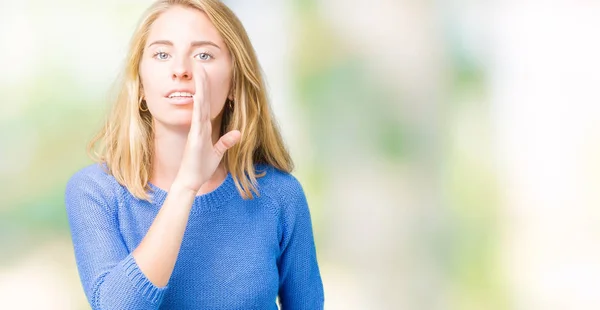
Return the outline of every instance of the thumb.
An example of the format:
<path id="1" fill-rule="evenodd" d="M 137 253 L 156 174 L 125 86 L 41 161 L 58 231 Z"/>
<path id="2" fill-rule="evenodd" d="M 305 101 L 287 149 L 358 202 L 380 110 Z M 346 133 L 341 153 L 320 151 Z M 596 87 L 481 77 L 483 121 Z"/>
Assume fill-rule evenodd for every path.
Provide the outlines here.
<path id="1" fill-rule="evenodd" d="M 221 137 L 214 146 L 216 152 L 221 156 L 223 156 L 226 151 L 240 141 L 241 136 L 241 132 L 238 130 L 232 130 Z"/>

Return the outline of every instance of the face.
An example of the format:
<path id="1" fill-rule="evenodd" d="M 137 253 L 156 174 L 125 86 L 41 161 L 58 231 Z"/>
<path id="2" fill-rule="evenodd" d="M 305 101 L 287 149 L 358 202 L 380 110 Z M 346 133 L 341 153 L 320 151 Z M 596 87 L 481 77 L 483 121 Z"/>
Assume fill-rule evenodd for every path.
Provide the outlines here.
<path id="1" fill-rule="evenodd" d="M 142 95 L 155 122 L 168 126 L 190 126 L 194 99 L 188 96 L 202 90 L 195 90 L 195 79 L 199 77 L 198 70 L 201 66 L 205 69 L 210 92 L 205 100 L 209 100 L 212 120 L 220 120 L 220 116 L 227 98 L 231 98 L 232 63 L 230 53 L 218 32 L 203 11 L 179 6 L 174 6 L 160 15 L 151 26 L 147 40 L 145 44 L 139 71 L 143 89 Z"/>

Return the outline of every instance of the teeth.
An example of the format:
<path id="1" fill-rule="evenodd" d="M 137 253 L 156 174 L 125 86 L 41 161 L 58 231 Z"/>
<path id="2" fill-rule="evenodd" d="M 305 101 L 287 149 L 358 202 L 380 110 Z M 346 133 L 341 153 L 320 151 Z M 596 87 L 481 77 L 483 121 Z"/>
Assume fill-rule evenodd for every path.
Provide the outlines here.
<path id="1" fill-rule="evenodd" d="M 168 96 L 170 97 L 168 98 L 181 97 L 190 97 L 194 96 L 190 93 L 186 92 L 174 92 Z"/>

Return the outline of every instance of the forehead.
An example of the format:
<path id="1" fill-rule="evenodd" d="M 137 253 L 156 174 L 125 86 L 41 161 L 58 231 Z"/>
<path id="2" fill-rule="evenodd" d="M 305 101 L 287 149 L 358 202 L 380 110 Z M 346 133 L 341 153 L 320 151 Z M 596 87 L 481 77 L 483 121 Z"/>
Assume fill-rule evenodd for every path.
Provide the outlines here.
<path id="1" fill-rule="evenodd" d="M 185 43 L 196 40 L 209 40 L 221 45 L 223 44 L 222 38 L 206 14 L 198 9 L 180 6 L 174 6 L 160 14 L 150 27 L 148 37 L 148 42 L 155 40 L 169 40 L 178 45 L 178 42 Z"/>

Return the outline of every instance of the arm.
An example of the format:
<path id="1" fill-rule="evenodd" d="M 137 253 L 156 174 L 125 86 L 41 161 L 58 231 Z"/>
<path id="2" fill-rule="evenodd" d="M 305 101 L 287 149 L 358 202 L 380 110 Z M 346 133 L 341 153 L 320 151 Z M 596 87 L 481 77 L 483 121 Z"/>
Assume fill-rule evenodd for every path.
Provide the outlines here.
<path id="1" fill-rule="evenodd" d="M 283 310 L 293 310 L 300 309 L 305 310 L 324 309 L 324 295 L 323 286 L 318 265 L 310 215 L 306 199 L 300 183 L 294 178 L 291 186 L 282 189 L 286 191 L 285 195 L 281 196 L 284 201 L 282 205 L 281 216 L 280 256 L 278 262 L 280 281 L 279 295 L 281 304 Z"/>
<path id="2" fill-rule="evenodd" d="M 132 255 L 128 253 L 126 246 L 119 232 L 116 214 L 117 201 L 114 194 L 110 192 L 110 185 L 96 180 L 96 176 L 79 173 L 71 178 L 67 185 L 65 200 L 77 265 L 84 290 L 92 309 L 158 309 L 161 303 L 167 288 L 153 284 L 150 279 L 146 276 Z"/>
<path id="3" fill-rule="evenodd" d="M 208 77 L 203 66 L 199 66 L 194 74 L 195 90 L 191 123 L 181 164 L 177 175 L 169 190 L 168 196 L 146 235 L 132 255 L 151 282 L 159 286 L 163 286 L 167 284 L 175 265 L 188 220 L 190 211 L 196 194 L 204 183 L 214 174 L 225 152 L 239 141 L 241 135 L 239 131 L 235 130 L 224 135 L 215 143 L 213 142 L 210 104 L 207 100 L 210 96 Z"/>
<path id="4" fill-rule="evenodd" d="M 157 309 L 160 305 L 176 262 L 192 205 L 196 192 L 185 188 L 176 182 L 171 187 L 165 201 L 144 238 L 135 250 L 129 254 L 120 234 L 116 217 L 116 201 L 113 194 L 88 175 L 75 175 L 67 185 L 65 200 L 80 277 L 87 297 L 93 309 L 109 310 L 114 309 Z"/>
<path id="5" fill-rule="evenodd" d="M 193 115 L 181 165 L 176 178 L 169 190 L 165 201 L 142 241 L 132 253 L 128 253 L 119 231 L 116 216 L 117 201 L 108 184 L 101 184 L 92 177 L 83 173 L 76 174 L 67 185 L 65 200 L 73 239 L 77 264 L 86 295 L 93 308 L 106 310 L 119 309 L 158 309 L 162 301 L 177 258 L 194 199 L 201 186 L 212 176 L 226 151 L 240 140 L 241 133 L 236 130 L 227 133 L 213 145 L 210 115 L 210 103 L 203 98 L 210 98 L 206 73 L 202 66 L 195 74 L 196 91 L 194 98 Z"/>
<path id="6" fill-rule="evenodd" d="M 196 192 L 191 190 L 187 189 L 175 182 L 169 191 L 165 201 L 145 236 L 137 248 L 133 251 L 132 255 L 142 271 L 154 285 L 161 286 L 166 286 L 170 278 L 176 262 Z"/>

